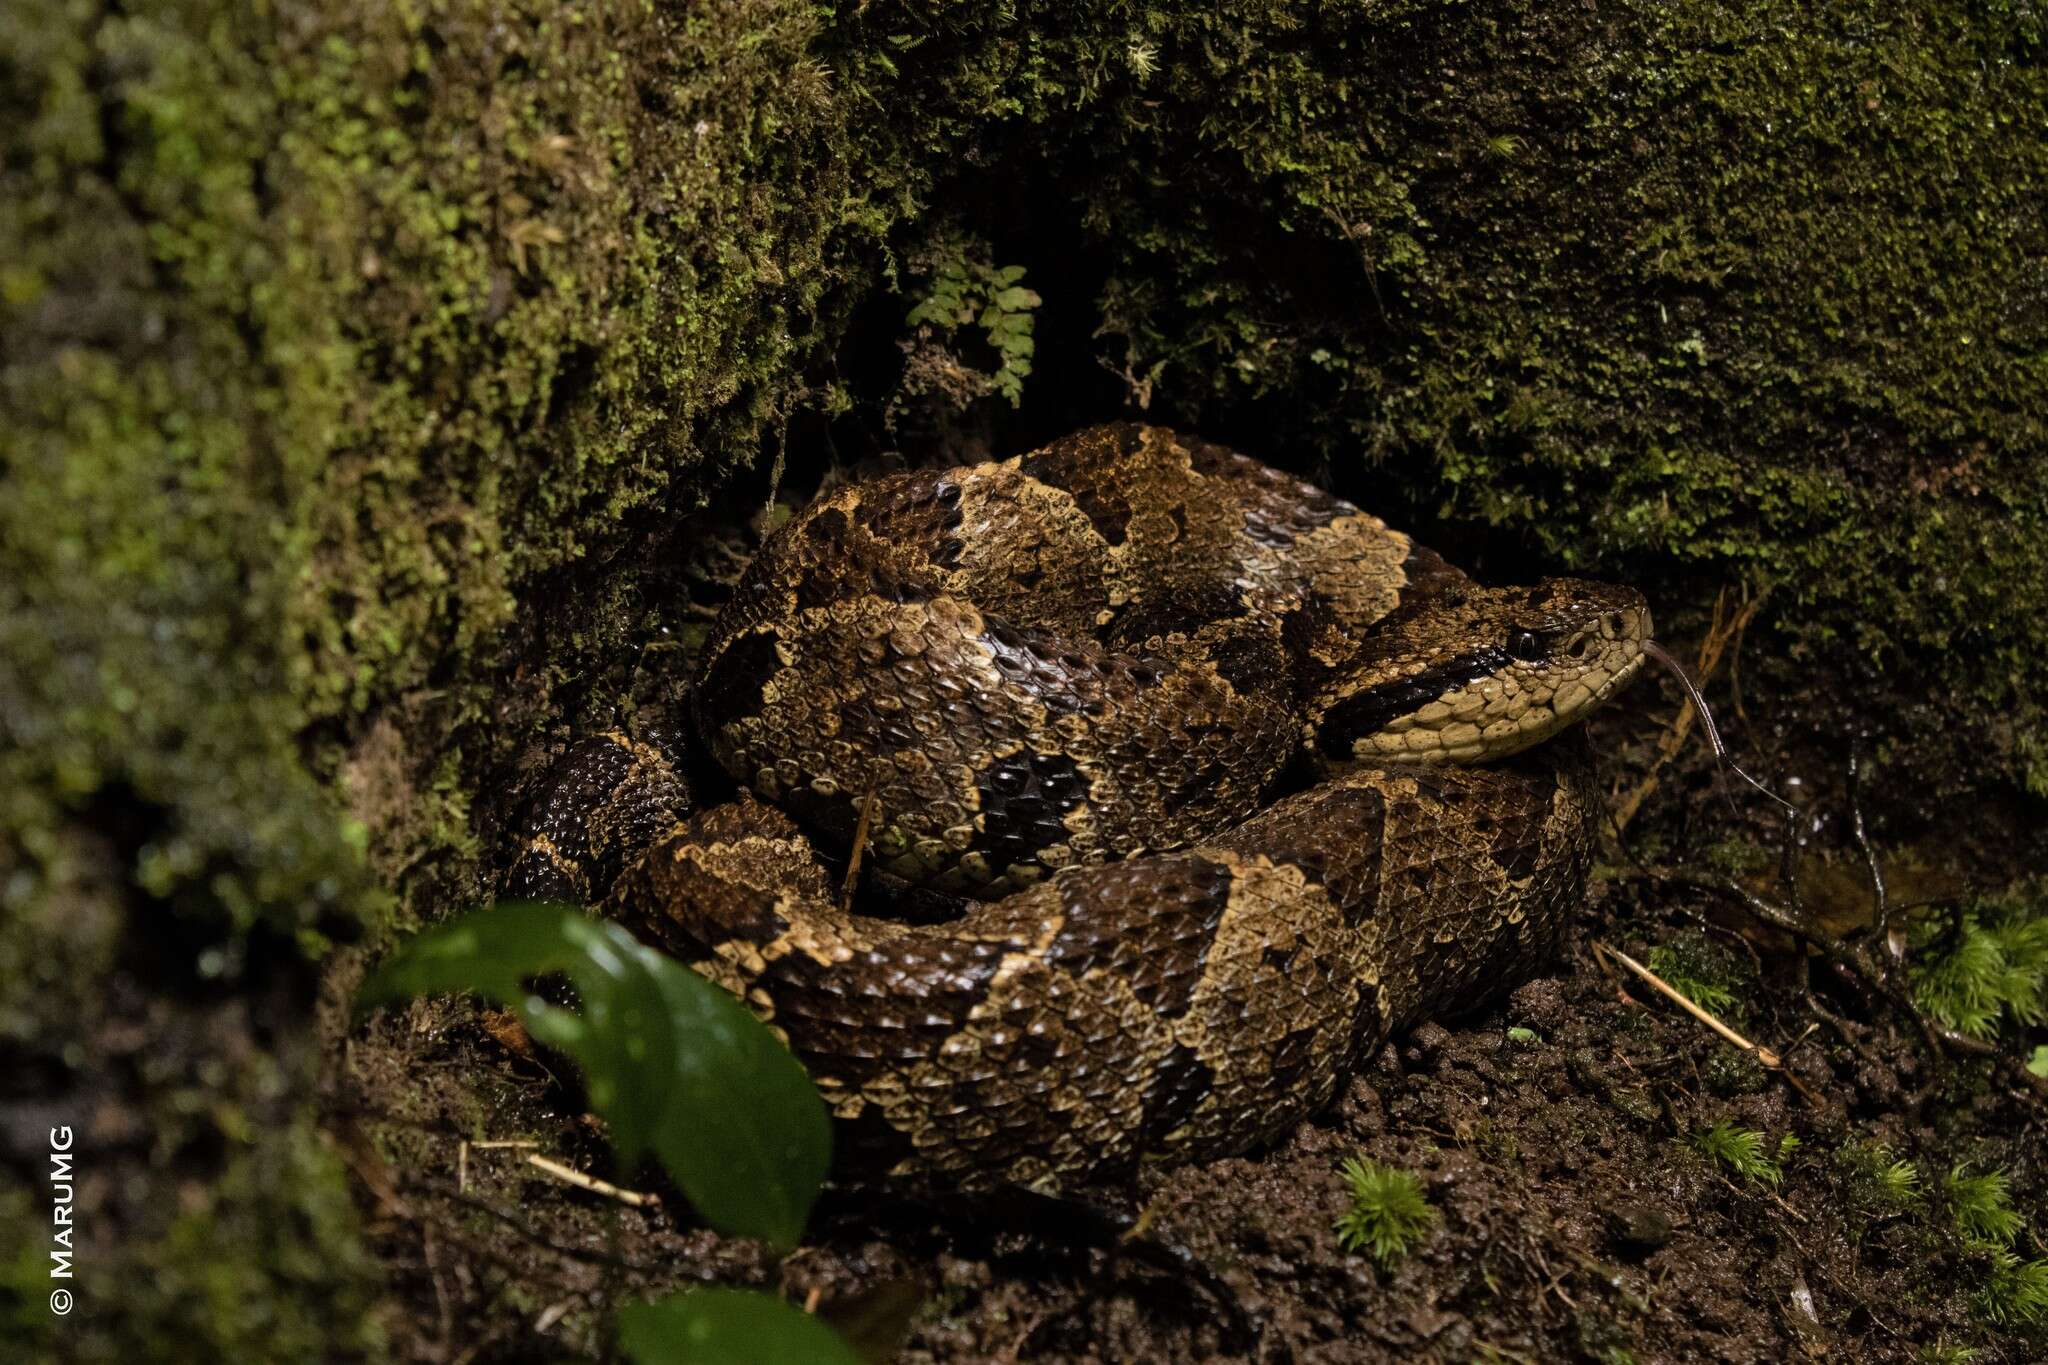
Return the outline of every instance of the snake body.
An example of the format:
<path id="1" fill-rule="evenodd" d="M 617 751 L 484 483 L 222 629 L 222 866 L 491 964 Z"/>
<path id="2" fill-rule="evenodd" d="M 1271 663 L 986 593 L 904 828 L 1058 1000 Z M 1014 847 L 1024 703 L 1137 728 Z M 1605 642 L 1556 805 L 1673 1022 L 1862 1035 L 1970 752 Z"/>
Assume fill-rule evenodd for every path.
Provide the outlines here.
<path id="1" fill-rule="evenodd" d="M 1641 661 L 1649 612 L 1633 590 L 1571 580 L 1488 588 L 1356 507 L 1230 450 L 1158 428 L 1120 425 L 1086 430 L 1018 459 L 851 483 L 820 496 L 768 540 L 719 616 L 693 688 L 695 734 L 743 789 L 737 799 L 692 814 L 669 735 L 611 733 L 574 746 L 541 790 L 507 888 L 513 895 L 591 901 L 722 984 L 784 1036 L 839 1119 L 842 1172 L 979 1188 L 1009 1183 L 1046 1191 L 1125 1178 L 1142 1162 L 1205 1159 L 1269 1141 L 1324 1104 L 1348 1069 L 1398 1027 L 1467 1005 L 1539 964 L 1585 884 L 1595 807 L 1579 742 L 1538 746 L 1624 685 Z M 923 922 L 840 909 L 812 838 L 843 850 L 859 835 L 874 883 L 955 898 L 945 919 Z"/>

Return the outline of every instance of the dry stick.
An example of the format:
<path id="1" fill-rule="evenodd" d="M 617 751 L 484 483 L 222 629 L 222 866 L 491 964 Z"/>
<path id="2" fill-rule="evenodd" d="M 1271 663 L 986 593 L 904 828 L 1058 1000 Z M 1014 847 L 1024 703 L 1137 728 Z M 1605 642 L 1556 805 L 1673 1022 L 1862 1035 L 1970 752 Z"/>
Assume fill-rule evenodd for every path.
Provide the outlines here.
<path id="1" fill-rule="evenodd" d="M 1594 961 L 1602 972 L 1620 1003 L 1641 1009 L 1640 1004 L 1629 995 L 1625 985 L 1615 972 L 1604 953 L 1600 949 L 1601 944 L 1595 943 Z"/>
<path id="2" fill-rule="evenodd" d="M 1596 949 L 1611 955 L 1619 962 L 1728 1042 L 1755 1055 L 1761 1064 L 1778 1072 L 1814 1107 L 1823 1107 L 1820 1099 L 1784 1066 L 1782 1057 L 1774 1051 L 1750 1041 L 1670 985 L 1655 973 L 1624 952 L 1607 944 L 1595 942 Z"/>
<path id="3" fill-rule="evenodd" d="M 860 866 L 877 806 L 879 779 L 879 774 L 872 782 L 863 800 L 849 857 L 846 875 L 841 889 L 840 908 L 842 912 L 849 912 L 857 883 Z"/>
<path id="4" fill-rule="evenodd" d="M 438 1189 L 423 1181 L 410 1184 L 412 1193 L 449 1201 L 487 1215 L 508 1227 L 524 1240 L 559 1257 L 646 1274 L 654 1273 L 657 1268 L 556 1243 L 527 1225 L 515 1214 L 467 1192 Z M 393 1177 L 392 1172 L 354 1123 L 347 1123 L 341 1137 L 341 1157 L 376 1198 L 381 1212 L 411 1222 L 421 1221 L 425 1215 L 417 1211 Z M 488 1248 L 476 1245 L 443 1225 L 442 1232 L 472 1252 L 490 1259 L 497 1255 Z M 514 1143 L 481 1143 L 477 1146 L 534 1145 Z"/>
<path id="5" fill-rule="evenodd" d="M 1624 952 L 1605 943 L 1595 942 L 1595 949 L 1608 954 L 1733 1045 L 1756 1054 L 1760 1062 L 1774 1069 L 1781 1067 L 1782 1060 L 1774 1051 L 1751 1042 L 1670 985 L 1655 973 Z"/>
<path id="6" fill-rule="evenodd" d="M 563 1182 L 633 1207 L 659 1205 L 661 1199 L 656 1194 L 625 1189 L 538 1154 L 529 1154 L 526 1159 L 528 1164 Z"/>
<path id="7" fill-rule="evenodd" d="M 1597 1281 L 1602 1282 L 1635 1311 L 1646 1316 L 1653 1311 L 1650 1302 L 1628 1287 L 1617 1268 L 1604 1265 L 1577 1248 L 1566 1247 L 1564 1251 Z"/>

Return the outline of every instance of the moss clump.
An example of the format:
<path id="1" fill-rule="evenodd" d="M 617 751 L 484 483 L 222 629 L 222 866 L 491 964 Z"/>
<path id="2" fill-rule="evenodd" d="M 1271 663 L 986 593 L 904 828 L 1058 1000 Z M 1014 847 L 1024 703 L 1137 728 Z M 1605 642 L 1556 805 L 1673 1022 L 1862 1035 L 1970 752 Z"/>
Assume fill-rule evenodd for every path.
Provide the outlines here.
<path id="1" fill-rule="evenodd" d="M 336 1158 L 309 1118 L 270 1131 L 245 1134 L 216 1173 L 178 1184 L 162 1231 L 140 1246 L 120 1245 L 127 1229 L 105 1221 L 124 1214 L 105 1203 L 81 1210 L 73 1312 L 62 1320 L 49 1313 L 49 1214 L 21 1192 L 0 1191 L 0 1323 L 9 1324 L 10 1359 L 70 1361 L 86 1365 L 120 1365 L 140 1359 L 245 1361 L 370 1360 L 383 1356 L 383 1324 L 375 1312 L 378 1268 L 358 1240 L 358 1216 Z"/>
<path id="2" fill-rule="evenodd" d="M 1882 1142 L 1851 1142 L 1844 1145 L 1837 1154 L 1839 1164 L 1849 1179 L 1850 1206 L 1866 1217 L 1900 1215 L 1917 1207 L 1924 1201 L 1925 1193 L 1919 1168 L 1911 1159 L 1898 1156 L 1890 1146 Z"/>
<path id="3" fill-rule="evenodd" d="M 2001 896 L 1980 901 L 1949 918 L 1931 916 L 1915 926 L 1914 995 L 1921 1008 L 1944 1025 L 1973 1037 L 1991 1039 L 2009 1022 L 2028 1027 L 2048 1022 L 2048 898 L 2039 882 L 2027 882 Z"/>
<path id="4" fill-rule="evenodd" d="M 1348 1187 L 1350 1204 L 1335 1224 L 1340 1247 L 1351 1252 L 1368 1252 L 1384 1269 L 1401 1259 L 1435 1221 L 1435 1214 L 1428 1204 L 1418 1178 L 1406 1171 L 1366 1158 L 1348 1158 L 1340 1169 Z"/>
<path id="5" fill-rule="evenodd" d="M 1676 990 L 1703 1009 L 1727 1021 L 1739 1023 L 1748 1016 L 1748 1000 L 1756 987 L 1754 969 L 1698 933 L 1683 933 L 1649 951 L 1647 965 Z"/>
<path id="6" fill-rule="evenodd" d="M 1728 1120 L 1718 1120 L 1713 1124 L 1695 1131 L 1688 1140 L 1696 1150 L 1741 1176 L 1759 1184 L 1776 1187 L 1783 1179 L 1782 1160 L 1799 1144 L 1790 1134 L 1780 1141 L 1775 1158 L 1768 1151 L 1765 1134 L 1757 1130 L 1744 1128 Z"/>
<path id="7" fill-rule="evenodd" d="M 2008 1178 L 2002 1170 L 1973 1173 L 1959 1165 L 1950 1171 L 1943 1184 L 1951 1215 L 1960 1234 L 1969 1242 L 1980 1244 L 2011 1245 L 2024 1225 L 2024 1220 L 2011 1205 Z"/>
<path id="8" fill-rule="evenodd" d="M 2048 1260 L 2024 1258 L 2016 1248 L 2027 1221 L 2011 1202 L 2008 1177 L 2001 1169 L 1975 1173 L 1960 1165 L 1951 1169 L 1942 1187 L 1955 1230 L 1966 1249 L 1987 1262 L 1974 1301 L 1979 1314 L 1994 1325 L 2019 1329 L 2048 1325 Z"/>

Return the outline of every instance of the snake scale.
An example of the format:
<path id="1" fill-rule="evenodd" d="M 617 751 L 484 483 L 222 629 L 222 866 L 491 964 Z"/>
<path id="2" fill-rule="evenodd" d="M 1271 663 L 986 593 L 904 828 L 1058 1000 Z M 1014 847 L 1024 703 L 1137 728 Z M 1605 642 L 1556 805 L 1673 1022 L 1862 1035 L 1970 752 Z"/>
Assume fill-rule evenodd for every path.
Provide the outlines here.
<path id="1" fill-rule="evenodd" d="M 1015 1184 L 1046 1192 L 1125 1179 L 1142 1163 L 1218 1157 L 1271 1140 L 1326 1103 L 1348 1069 L 1400 1027 L 1469 1005 L 1538 966 L 1585 886 L 1596 810 L 1582 740 L 1543 745 L 1627 682 L 1642 661 L 1650 614 L 1634 590 L 1563 578 L 1518 588 L 1485 587 L 1357 507 L 1243 455 L 1153 426 L 1094 427 L 1005 462 L 892 474 L 827 490 L 766 541 L 716 622 L 692 688 L 694 734 L 742 789 L 737 798 L 692 813 L 673 732 L 612 733 L 575 744 L 538 790 L 507 892 L 596 905 L 730 990 L 786 1038 L 837 1118 L 840 1173 L 978 1188 Z M 952 907 L 939 920 L 844 911 L 811 840 L 844 852 L 866 815 L 868 879 Z"/>

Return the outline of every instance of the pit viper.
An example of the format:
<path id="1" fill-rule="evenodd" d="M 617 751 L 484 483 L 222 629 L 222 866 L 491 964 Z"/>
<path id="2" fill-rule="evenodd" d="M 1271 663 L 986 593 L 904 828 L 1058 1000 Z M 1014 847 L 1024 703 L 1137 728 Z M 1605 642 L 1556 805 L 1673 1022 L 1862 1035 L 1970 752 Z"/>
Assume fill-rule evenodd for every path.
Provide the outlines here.
<path id="1" fill-rule="evenodd" d="M 1641 665 L 1651 617 L 1634 589 L 1559 577 L 1520 587 L 1484 587 L 1397 529 L 1306 482 L 1212 443 L 1155 426 L 1093 427 L 1007 461 L 890 474 L 828 489 L 771 535 L 735 586 L 696 665 L 687 730 L 616 731 L 574 744 L 538 789 L 504 891 L 597 906 L 735 994 L 789 1043 L 835 1115 L 841 1172 L 978 1189 L 1012 1184 L 1047 1192 L 1126 1179 L 1143 1163 L 1209 1159 L 1270 1141 L 1327 1103 L 1349 1069 L 1401 1027 L 1470 1005 L 1539 967 L 1585 887 L 1596 806 L 1581 736 L 1557 737 L 1622 687 Z M 731 778 L 738 794 L 698 809 L 676 759 L 693 738 Z M 846 909 L 820 848 L 842 859 L 858 833 L 869 896 Z"/>

